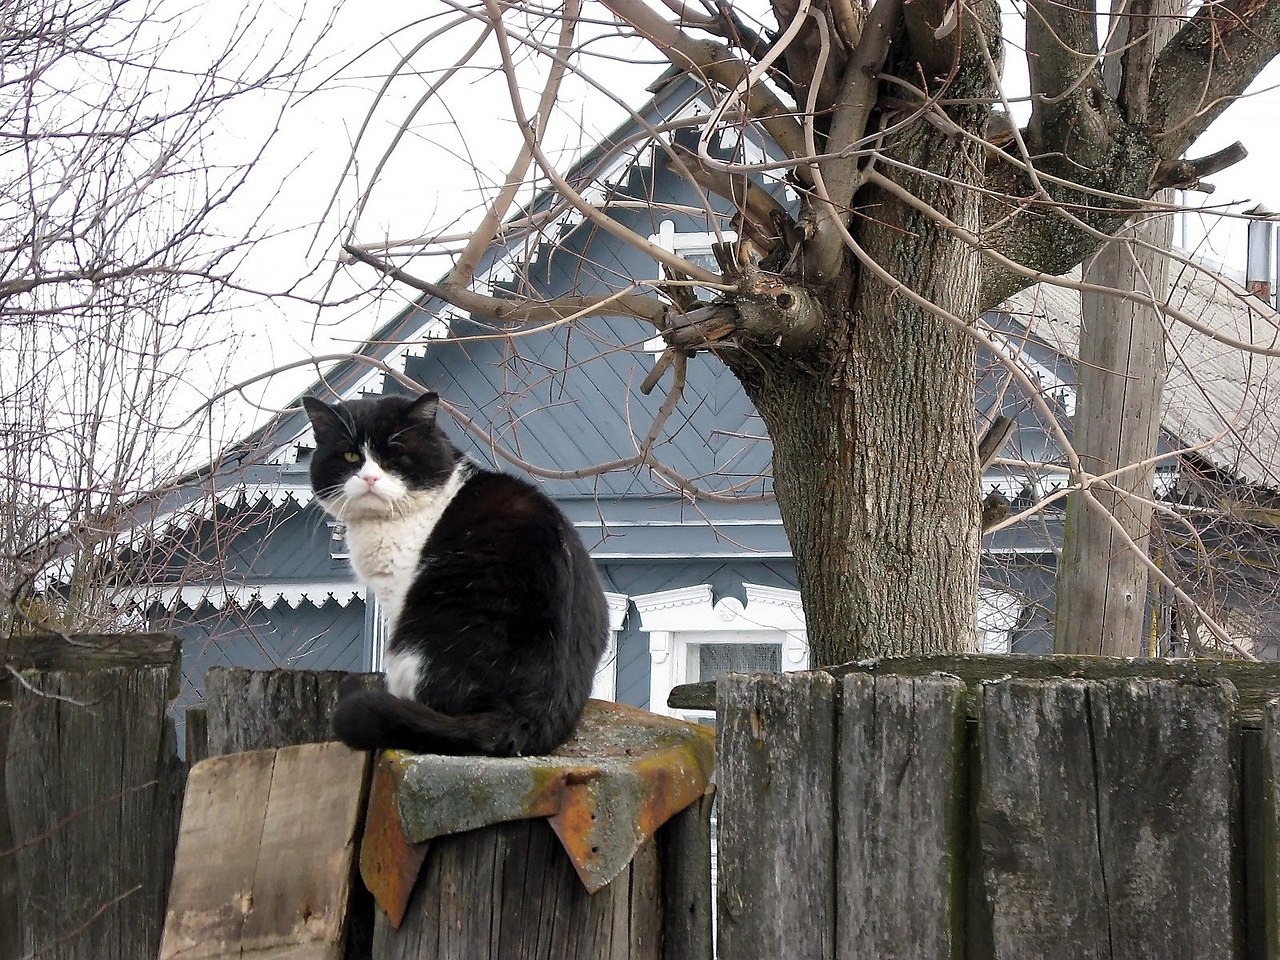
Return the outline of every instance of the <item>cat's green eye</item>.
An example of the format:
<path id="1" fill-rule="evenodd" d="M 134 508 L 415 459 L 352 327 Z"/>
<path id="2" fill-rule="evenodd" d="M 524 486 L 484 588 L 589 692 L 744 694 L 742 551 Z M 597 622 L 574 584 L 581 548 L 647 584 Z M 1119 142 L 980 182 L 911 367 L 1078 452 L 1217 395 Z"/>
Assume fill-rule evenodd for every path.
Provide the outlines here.
<path id="1" fill-rule="evenodd" d="M 353 451 L 345 451 L 343 457 L 349 463 L 355 464 L 360 462 L 361 458 L 359 454 Z"/>

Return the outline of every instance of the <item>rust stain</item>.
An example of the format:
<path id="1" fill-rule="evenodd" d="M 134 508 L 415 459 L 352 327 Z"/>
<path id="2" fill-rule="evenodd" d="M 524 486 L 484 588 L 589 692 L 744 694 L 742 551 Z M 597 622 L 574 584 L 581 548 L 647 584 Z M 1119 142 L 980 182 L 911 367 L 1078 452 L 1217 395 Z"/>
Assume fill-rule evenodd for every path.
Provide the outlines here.
<path id="1" fill-rule="evenodd" d="M 366 824 L 360 851 L 360 869 L 362 878 L 378 903 L 387 914 L 393 927 L 398 928 L 402 921 L 413 886 L 426 855 L 429 841 L 413 842 L 406 836 L 396 799 L 399 782 L 392 759 L 382 755 L 375 766 L 366 815 Z"/>
<path id="2" fill-rule="evenodd" d="M 381 755 L 375 768 L 361 853 L 361 876 L 395 926 L 399 926 L 430 839 L 459 829 L 456 811 L 430 797 L 476 797 L 476 807 L 468 807 L 470 826 L 546 816 L 587 890 L 593 893 L 607 885 L 626 867 L 637 848 L 672 816 L 701 797 L 709 785 L 714 765 L 714 733 L 708 728 L 624 706 L 591 701 L 573 740 L 549 757 L 518 759 L 469 758 L 463 766 L 448 758 L 392 753 Z M 437 792 L 422 794 L 411 783 L 416 779 Z"/>

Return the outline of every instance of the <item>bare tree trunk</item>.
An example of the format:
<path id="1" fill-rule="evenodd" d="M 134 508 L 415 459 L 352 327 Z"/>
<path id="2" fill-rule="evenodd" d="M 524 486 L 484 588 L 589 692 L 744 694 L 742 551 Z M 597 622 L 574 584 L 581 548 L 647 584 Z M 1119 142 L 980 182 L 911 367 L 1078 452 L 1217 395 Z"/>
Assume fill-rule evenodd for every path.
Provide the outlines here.
<path id="1" fill-rule="evenodd" d="M 826 364 L 811 372 L 742 360 L 733 363 L 767 425 L 774 445 L 775 490 L 796 561 L 815 665 L 871 656 L 969 650 L 975 648 L 980 506 L 974 440 L 974 345 L 970 336 L 876 277 L 868 267 L 850 265 L 843 290 L 829 291 L 828 312 L 836 321 L 824 350 Z M 859 232 L 866 254 L 902 284 L 957 316 L 972 316 L 978 288 L 979 257 L 929 219 L 881 194 L 870 199 L 880 221 Z M 973 158 L 954 155 L 946 165 L 935 159 L 932 168 L 955 176 L 955 182 L 919 180 L 911 189 L 962 221 L 977 221 L 977 200 L 961 183 Z M 930 144 L 918 142 L 913 149 L 923 154 Z"/>
<path id="2" fill-rule="evenodd" d="M 1063 549 L 1059 563 L 1055 628 L 1056 652 L 1138 657 L 1144 653 L 1143 628 L 1149 571 L 1142 561 L 1150 535 L 1153 466 L 1129 469 L 1069 497 Z M 1166 368 L 1164 322 L 1159 309 L 1102 293 L 1083 292 L 1078 378 L 1079 382 L 1073 441 L 1083 470 L 1096 476 L 1151 459 L 1158 443 Z M 1168 292 L 1168 250 L 1172 237 L 1172 216 L 1143 217 L 1123 230 L 1085 265 L 1085 280 L 1119 291 L 1137 291 L 1163 301 Z M 1126 52 L 1108 60 L 1103 75 L 1113 95 L 1133 109 L 1146 102 L 1146 90 L 1155 56 L 1174 33 L 1175 16 L 1186 8 L 1182 0 L 1141 0 L 1123 4 L 1123 18 L 1109 47 Z M 1170 191 L 1163 191 L 1155 200 L 1167 204 Z"/>

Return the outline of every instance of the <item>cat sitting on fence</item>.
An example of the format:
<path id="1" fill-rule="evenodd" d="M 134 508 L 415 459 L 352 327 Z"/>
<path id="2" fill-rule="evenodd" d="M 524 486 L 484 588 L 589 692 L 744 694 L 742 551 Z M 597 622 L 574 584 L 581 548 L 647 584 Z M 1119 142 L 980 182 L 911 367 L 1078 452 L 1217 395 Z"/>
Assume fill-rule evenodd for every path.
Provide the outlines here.
<path id="1" fill-rule="evenodd" d="M 345 686 L 333 720 L 338 738 L 356 749 L 400 748 L 417 752 L 510 756 L 548 753 L 569 738 L 585 704 L 608 633 L 607 607 L 592 559 L 571 523 L 551 500 L 532 485 L 516 477 L 484 469 L 462 455 L 437 424 L 438 395 L 430 392 L 416 399 L 392 396 L 329 404 L 308 396 L 303 402 L 317 439 L 309 473 L 318 501 L 328 513 L 344 523 L 353 569 L 378 600 L 390 628 L 385 652 L 386 690 L 365 690 L 357 683 Z"/>

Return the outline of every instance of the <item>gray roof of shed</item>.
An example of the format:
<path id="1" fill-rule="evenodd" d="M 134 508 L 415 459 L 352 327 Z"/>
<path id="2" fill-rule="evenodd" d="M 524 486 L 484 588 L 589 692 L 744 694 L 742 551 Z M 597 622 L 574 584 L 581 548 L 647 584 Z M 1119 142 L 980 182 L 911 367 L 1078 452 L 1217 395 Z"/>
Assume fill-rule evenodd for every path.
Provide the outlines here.
<path id="1" fill-rule="evenodd" d="M 1196 330 L 1180 320 L 1166 315 L 1168 377 L 1165 391 L 1163 427 L 1213 465 L 1250 484 L 1280 490 L 1280 358 L 1244 350 Z M 1280 350 L 1280 315 L 1259 299 L 1246 293 L 1237 283 L 1209 270 L 1183 267 L 1174 280 L 1168 304 L 1220 336 L 1273 351 Z M 1066 357 L 1077 357 L 1081 323 L 1080 291 L 1045 282 L 1012 295 L 1000 308 L 1026 325 L 1029 332 Z M 1080 281 L 1079 267 L 1067 274 L 1069 280 Z"/>

